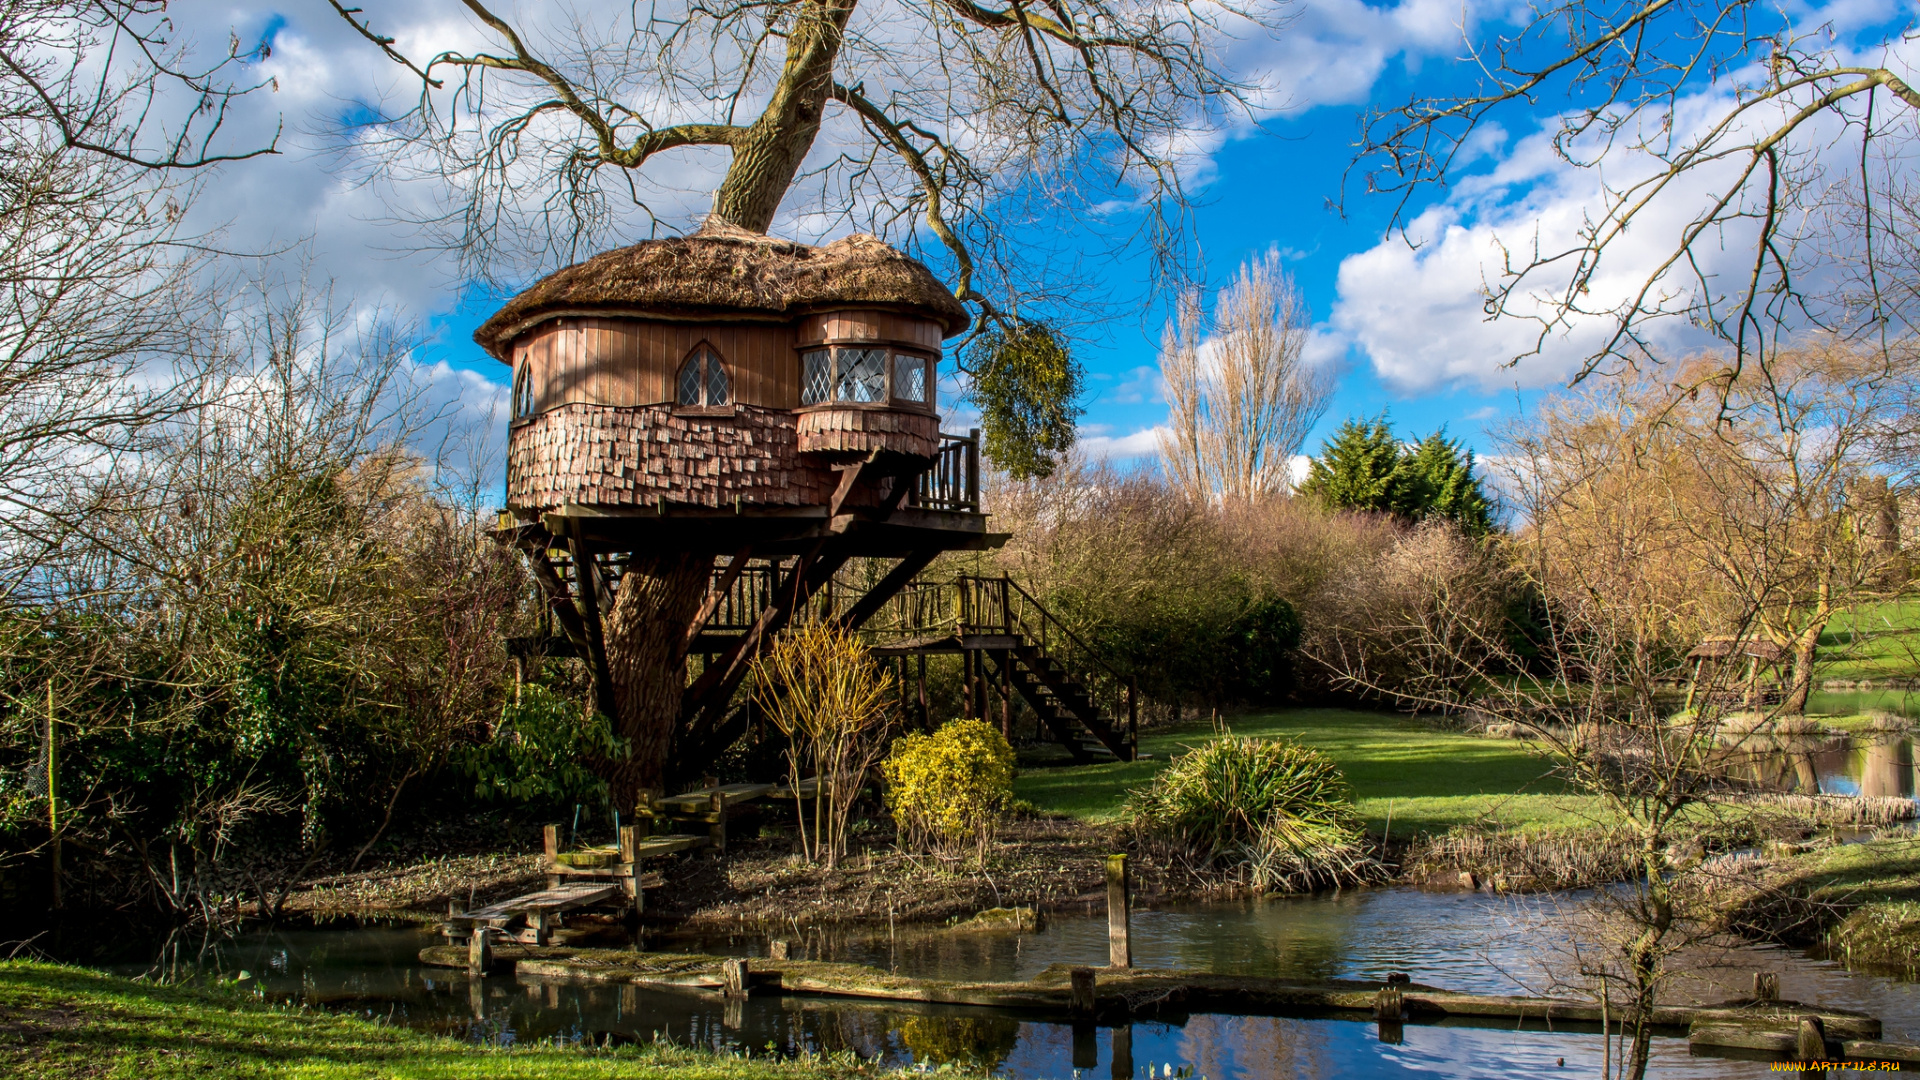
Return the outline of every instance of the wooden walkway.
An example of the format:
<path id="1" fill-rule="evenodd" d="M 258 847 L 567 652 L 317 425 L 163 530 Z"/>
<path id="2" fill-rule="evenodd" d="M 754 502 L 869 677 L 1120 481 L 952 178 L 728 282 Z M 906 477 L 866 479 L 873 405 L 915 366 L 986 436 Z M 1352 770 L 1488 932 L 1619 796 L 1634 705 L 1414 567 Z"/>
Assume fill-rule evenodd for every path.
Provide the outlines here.
<path id="1" fill-rule="evenodd" d="M 543 832 L 545 888 L 465 913 L 450 911 L 442 930 L 450 939 L 488 938 L 471 947 L 485 953 L 497 939 L 545 947 L 562 924 L 565 912 L 622 900 L 636 912 L 644 911 L 644 888 L 650 886 L 641 869 L 644 860 L 701 849 L 725 853 L 728 816 L 739 806 L 765 799 L 780 801 L 815 798 L 818 790 L 817 778 L 806 778 L 795 788 L 786 784 L 725 784 L 650 800 L 653 818 L 681 828 L 704 827 L 704 832 L 682 831 L 648 835 L 636 824 L 619 828 L 619 843 L 564 851 L 559 847 L 559 826 L 547 825 Z"/>
<path id="2" fill-rule="evenodd" d="M 1596 1033 L 1607 1018 L 1599 1004 L 1575 1000 L 1458 993 L 1394 977 L 1388 985 L 1350 980 L 1306 981 L 1188 971 L 1054 966 L 1022 982 L 970 982 L 900 976 L 865 965 L 781 959 L 771 960 L 619 950 L 504 946 L 493 957 L 498 964 L 511 964 L 520 978 L 609 981 L 658 989 L 735 997 L 763 993 L 854 999 L 905 1006 L 962 1005 L 1014 1011 L 1027 1018 L 1115 1024 L 1200 1014 L 1306 1016 L 1360 1014 L 1395 1032 L 1401 1023 L 1442 1023 Z M 1658 1009 L 1653 1020 L 1663 1035 L 1686 1035 L 1693 1046 L 1766 1051 L 1795 1058 L 1808 1018 L 1816 1018 L 1822 1053 L 1856 1059 L 1920 1063 L 1920 1047 L 1882 1042 L 1882 1022 L 1864 1014 L 1790 1002 L 1744 1000 L 1709 1006 L 1671 1006 Z M 468 967 L 469 951 L 455 945 L 423 949 L 420 961 L 434 966 Z"/>

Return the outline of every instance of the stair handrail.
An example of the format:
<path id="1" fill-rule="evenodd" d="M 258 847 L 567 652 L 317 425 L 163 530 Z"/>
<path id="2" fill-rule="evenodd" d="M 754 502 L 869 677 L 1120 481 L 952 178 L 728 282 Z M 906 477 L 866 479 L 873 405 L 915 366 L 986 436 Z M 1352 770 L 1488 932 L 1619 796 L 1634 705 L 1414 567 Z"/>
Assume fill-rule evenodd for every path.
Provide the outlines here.
<path id="1" fill-rule="evenodd" d="M 1049 609 L 1008 574 L 997 576 L 961 575 L 956 579 L 962 599 L 963 625 L 984 629 L 987 625 L 980 622 L 969 598 L 977 591 L 984 595 L 990 587 L 999 593 L 1000 620 L 997 626 L 1004 634 L 1020 633 L 1036 642 L 1044 651 L 1053 654 L 1065 664 L 1069 657 L 1060 655 L 1051 641 L 1050 631 L 1057 630 L 1073 648 L 1070 655 L 1075 667 L 1094 666 L 1117 683 L 1121 691 L 1115 713 L 1124 713 L 1127 743 L 1138 753 L 1138 678 L 1122 672 L 1097 649 L 1052 613 Z M 1015 610 L 1013 599 L 1016 594 L 1036 614 L 1037 630 Z M 1089 692 L 1096 688 L 1089 682 Z"/>

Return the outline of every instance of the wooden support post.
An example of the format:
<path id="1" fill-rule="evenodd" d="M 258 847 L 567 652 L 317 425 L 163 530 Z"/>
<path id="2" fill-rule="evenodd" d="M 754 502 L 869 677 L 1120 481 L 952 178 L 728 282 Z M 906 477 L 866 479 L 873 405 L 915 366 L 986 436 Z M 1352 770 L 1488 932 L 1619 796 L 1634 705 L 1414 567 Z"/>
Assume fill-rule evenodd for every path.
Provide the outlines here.
<path id="1" fill-rule="evenodd" d="M 468 974 L 473 977 L 483 977 L 491 965 L 492 960 L 489 928 L 484 925 L 477 925 L 472 928 L 469 942 L 468 961 Z"/>
<path id="2" fill-rule="evenodd" d="M 553 916 L 547 911 L 541 910 L 527 913 L 526 917 L 533 944 L 537 946 L 545 946 L 549 944 L 552 926 Z"/>
<path id="3" fill-rule="evenodd" d="M 1799 1061 L 1816 1061 L 1825 1060 L 1827 1056 L 1826 1039 L 1823 1022 L 1817 1015 L 1806 1015 L 1800 1017 L 1795 1059 Z"/>
<path id="4" fill-rule="evenodd" d="M 58 751 L 54 687 L 50 678 L 47 684 L 46 747 L 47 812 L 49 829 L 51 905 L 56 910 L 63 908 L 62 882 L 62 839 L 58 817 L 58 778 L 57 755 Z"/>
<path id="5" fill-rule="evenodd" d="M 1779 1000 L 1779 977 L 1777 973 L 1772 971 L 1756 971 L 1753 975 L 1753 998 L 1757 1001 L 1770 1002 Z"/>
<path id="6" fill-rule="evenodd" d="M 968 719 L 975 719 L 975 692 L 973 670 L 975 653 L 971 650 L 962 652 L 962 706 L 963 716 Z"/>
<path id="7" fill-rule="evenodd" d="M 653 788 L 641 788 L 637 796 L 634 816 L 637 823 L 642 823 L 642 835 L 651 835 L 659 830 L 655 827 L 659 817 L 658 801 L 661 795 L 660 790 Z"/>
<path id="8" fill-rule="evenodd" d="M 716 819 L 709 826 L 710 847 L 717 857 L 725 854 L 727 837 L 725 796 L 716 790 L 709 797 L 710 814 Z"/>
<path id="9" fill-rule="evenodd" d="M 1396 984 L 1380 987 L 1376 994 L 1373 1005 L 1374 1020 L 1383 1023 L 1399 1023 L 1403 1018 L 1404 1002 L 1402 992 Z"/>
<path id="10" fill-rule="evenodd" d="M 722 965 L 725 996 L 729 998 L 746 998 L 749 994 L 749 961 L 744 958 L 727 958 Z"/>
<path id="11" fill-rule="evenodd" d="M 1093 1016 L 1096 1006 L 1095 972 L 1091 968 L 1077 967 L 1070 970 L 1070 1011 L 1077 1016 Z"/>
<path id="12" fill-rule="evenodd" d="M 1003 737 L 1011 741 L 1012 735 L 1011 720 L 1012 698 L 1013 693 L 1011 679 L 1013 653 L 1008 650 L 1001 653 L 999 659 L 1000 684 L 999 691 L 1001 715 L 1000 726 Z"/>
<path id="13" fill-rule="evenodd" d="M 557 888 L 562 880 L 555 871 L 558 865 L 559 846 L 557 825 L 545 825 L 543 829 L 543 841 L 545 864 L 547 870 L 546 885 L 548 889 Z"/>
<path id="14" fill-rule="evenodd" d="M 623 890 L 631 902 L 632 910 L 636 916 L 644 912 L 644 891 L 642 885 L 642 870 L 637 852 L 639 833 L 636 825 L 624 825 L 619 828 L 618 839 L 621 863 L 626 871 L 621 883 Z"/>
<path id="15" fill-rule="evenodd" d="M 1112 1034 L 1112 1057 L 1110 1069 L 1111 1080 L 1133 1080 L 1135 1072 L 1132 1050 L 1132 1025 L 1128 1023 L 1115 1028 Z"/>
<path id="16" fill-rule="evenodd" d="M 925 652 L 917 655 L 918 683 L 918 701 L 920 726 L 923 731 L 931 732 L 930 712 L 926 673 L 927 661 Z"/>
<path id="17" fill-rule="evenodd" d="M 1130 929 L 1130 890 L 1126 854 L 1113 854 L 1105 858 L 1110 956 L 1109 966 L 1118 969 L 1131 968 Z"/>

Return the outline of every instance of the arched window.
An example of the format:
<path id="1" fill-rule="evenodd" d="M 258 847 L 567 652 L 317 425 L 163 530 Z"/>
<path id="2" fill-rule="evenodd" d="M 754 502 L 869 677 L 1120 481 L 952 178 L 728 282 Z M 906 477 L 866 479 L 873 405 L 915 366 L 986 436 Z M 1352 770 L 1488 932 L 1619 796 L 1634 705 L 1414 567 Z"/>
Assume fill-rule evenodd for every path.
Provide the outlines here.
<path id="1" fill-rule="evenodd" d="M 709 346 L 702 344 L 691 353 L 682 365 L 678 377 L 678 404 L 684 406 L 722 406 L 730 403 L 730 381 L 720 358 Z"/>
<path id="2" fill-rule="evenodd" d="M 520 351 L 519 362 L 514 369 L 511 396 L 511 418 L 517 420 L 531 416 L 533 409 L 530 374 L 530 361 L 524 349 Z"/>

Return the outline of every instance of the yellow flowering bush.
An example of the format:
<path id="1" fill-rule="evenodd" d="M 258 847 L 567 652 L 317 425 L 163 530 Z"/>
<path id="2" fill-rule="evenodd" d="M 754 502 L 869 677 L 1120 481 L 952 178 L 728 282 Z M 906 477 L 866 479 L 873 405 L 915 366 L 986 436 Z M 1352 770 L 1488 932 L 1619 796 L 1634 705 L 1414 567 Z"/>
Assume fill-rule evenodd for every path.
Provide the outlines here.
<path id="1" fill-rule="evenodd" d="M 887 805 L 899 828 L 902 841 L 917 848 L 955 853 L 972 840 L 980 857 L 1012 798 L 1014 755 L 1006 739 L 990 724 L 977 720 L 953 720 L 931 735 L 915 734 L 898 739 L 881 767 L 888 784 Z"/>

